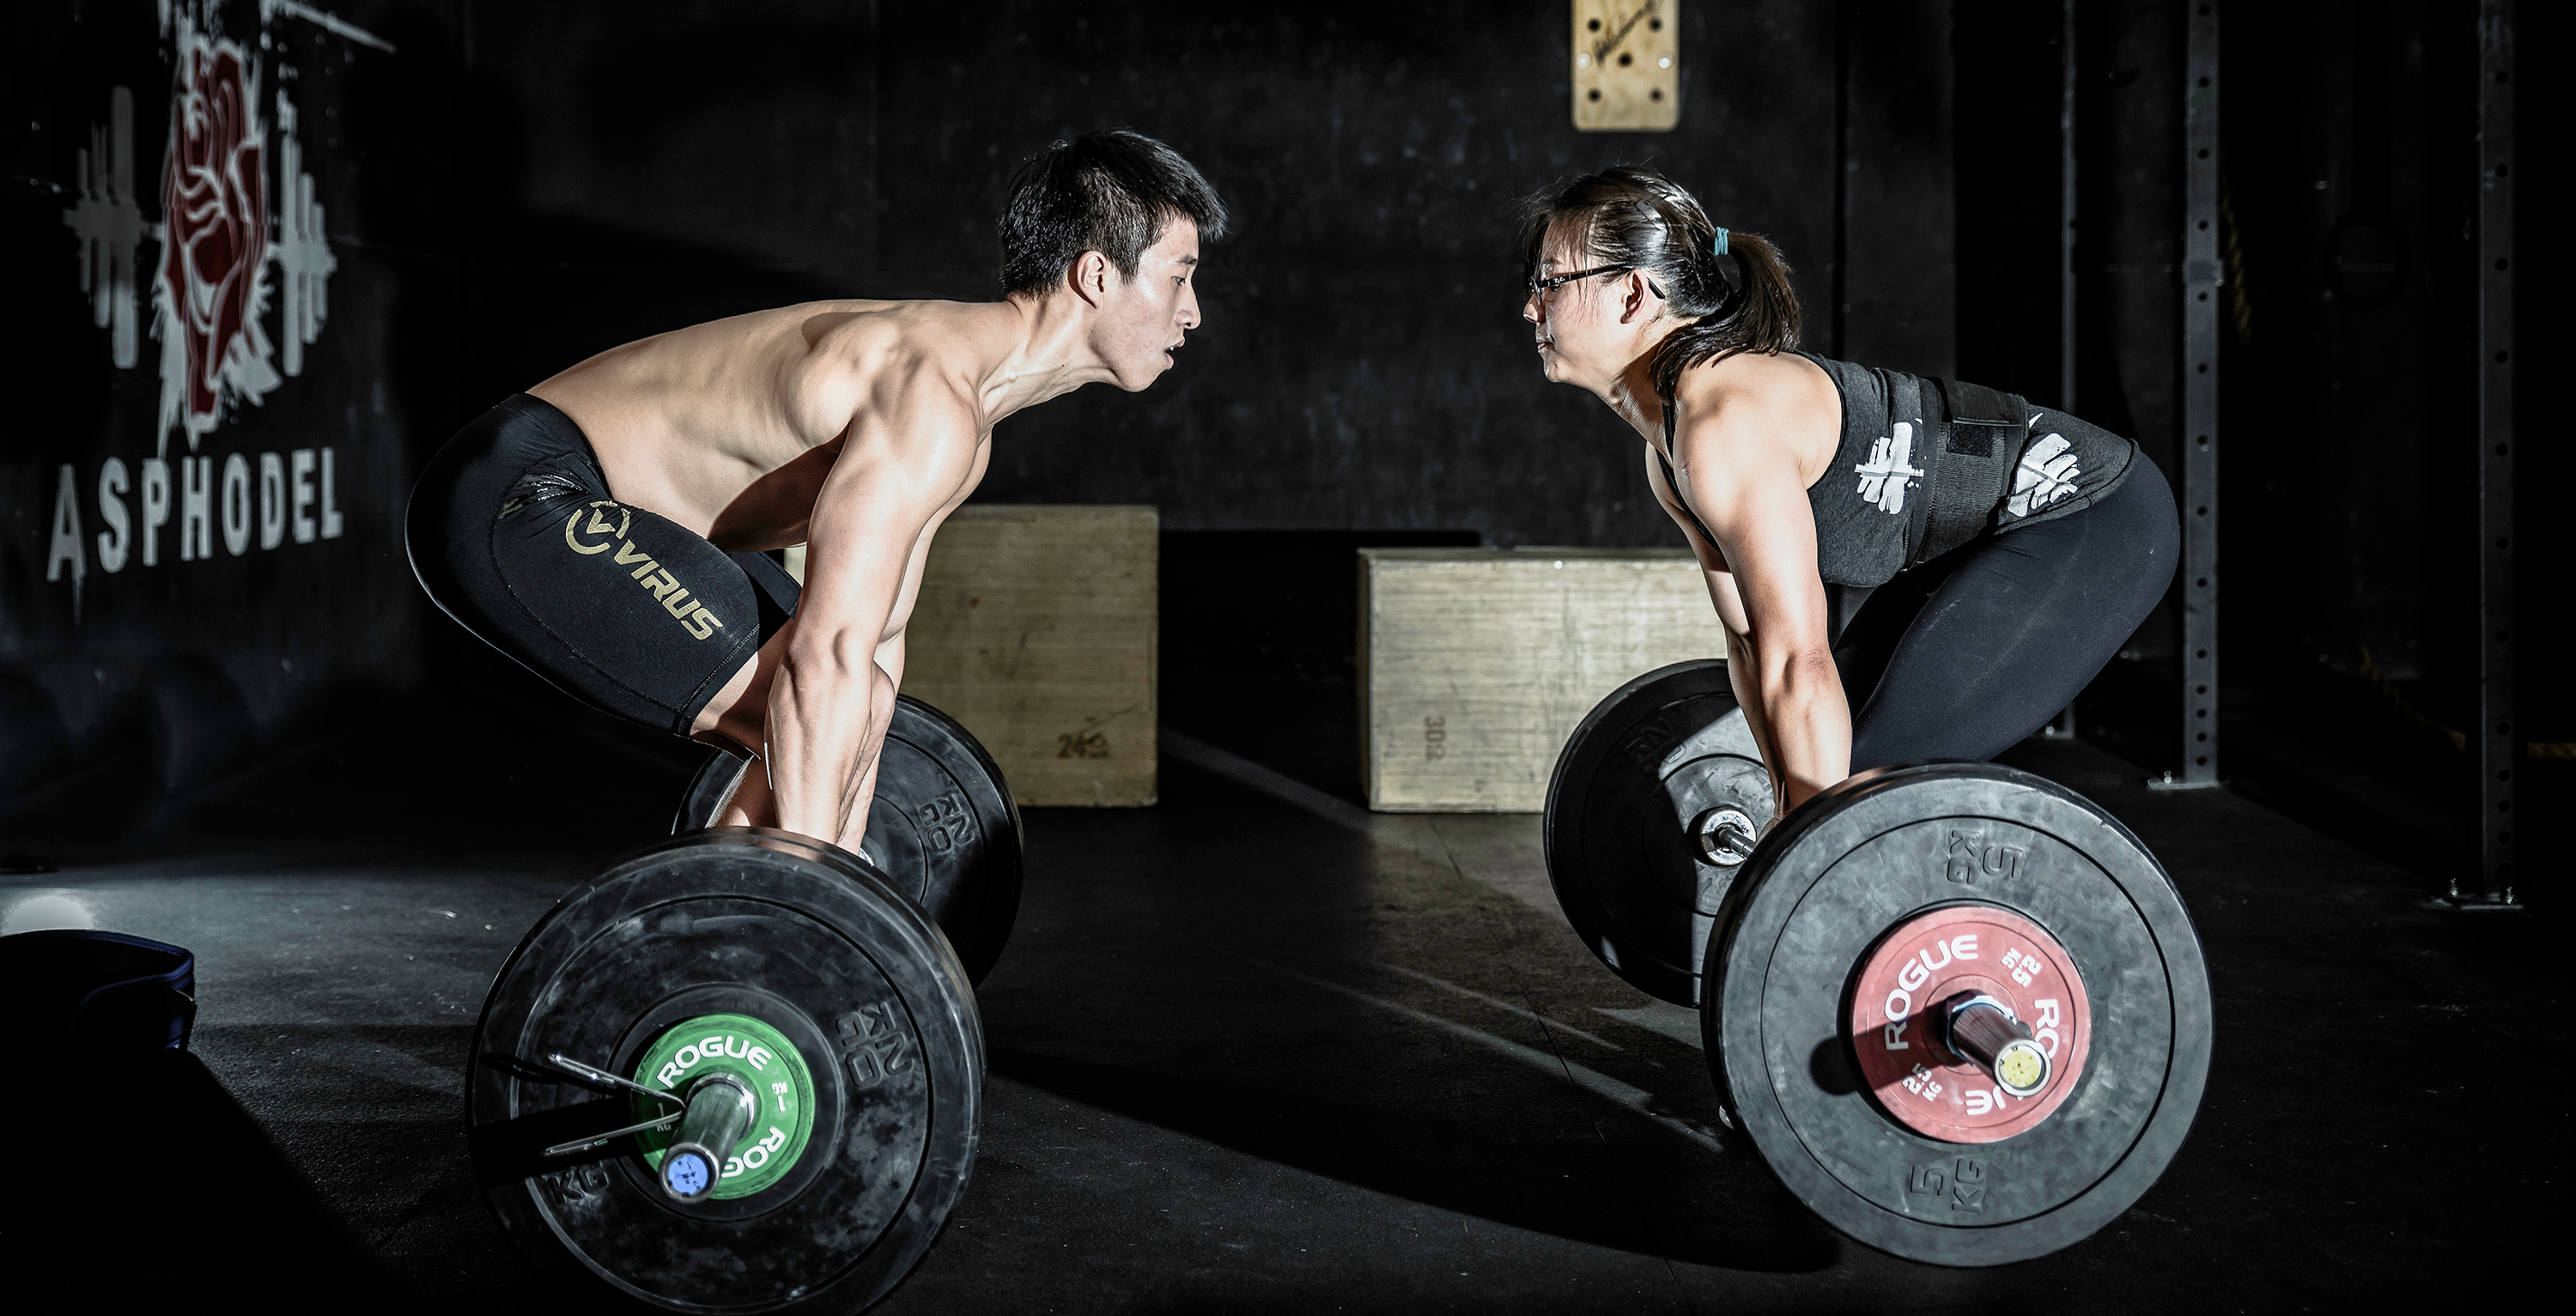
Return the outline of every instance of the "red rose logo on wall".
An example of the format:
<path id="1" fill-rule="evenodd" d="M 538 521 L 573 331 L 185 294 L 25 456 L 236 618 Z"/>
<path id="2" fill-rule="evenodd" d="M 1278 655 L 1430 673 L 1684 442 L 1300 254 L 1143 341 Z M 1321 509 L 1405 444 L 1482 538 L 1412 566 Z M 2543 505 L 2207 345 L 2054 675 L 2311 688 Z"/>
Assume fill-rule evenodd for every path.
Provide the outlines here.
<path id="1" fill-rule="evenodd" d="M 174 71 L 169 135 L 162 175 L 162 252 L 153 276 L 154 336 L 161 341 L 160 444 L 174 429 L 185 433 L 191 450 L 221 422 L 228 401 L 258 402 L 282 382 L 261 316 L 269 310 L 271 262 L 278 257 L 269 205 L 269 126 L 263 115 L 259 65 L 240 43 L 203 31 L 184 7 L 172 15 Z"/>
<path id="2" fill-rule="evenodd" d="M 241 51 L 230 42 L 216 42 L 185 51 L 174 95 L 172 139 L 163 188 L 167 227 L 161 275 L 174 294 L 178 336 L 186 355 L 185 420 L 192 433 L 215 420 L 225 364 L 238 352 L 257 360 L 266 358 L 265 345 L 242 342 L 245 332 L 256 330 L 261 273 L 267 257 L 264 144 Z"/>
<path id="3" fill-rule="evenodd" d="M 136 152 L 135 96 L 124 86 L 111 88 L 109 121 L 92 127 L 89 149 L 76 152 L 77 179 L 61 219 L 75 236 L 79 282 L 98 328 L 109 328 L 111 356 L 119 370 L 139 365 L 139 278 L 148 273 L 161 391 L 155 439 L 156 458 L 166 458 L 170 432 L 183 432 L 190 452 L 240 403 L 256 404 L 284 382 L 264 317 L 277 313 L 285 376 L 299 376 L 328 316 L 327 284 L 337 267 L 313 176 L 304 168 L 296 105 L 283 88 L 263 93 L 262 61 L 274 59 L 281 80 L 296 80 L 290 52 L 313 43 L 301 24 L 312 23 L 328 38 L 393 53 L 392 44 L 318 10 L 277 1 L 260 5 L 259 56 L 209 25 L 200 5 L 163 0 L 161 18 L 173 72 L 167 144 L 158 171 L 164 221 L 150 224 L 144 210 L 154 166 Z M 138 250 L 152 240 L 162 244 L 156 258 Z"/>

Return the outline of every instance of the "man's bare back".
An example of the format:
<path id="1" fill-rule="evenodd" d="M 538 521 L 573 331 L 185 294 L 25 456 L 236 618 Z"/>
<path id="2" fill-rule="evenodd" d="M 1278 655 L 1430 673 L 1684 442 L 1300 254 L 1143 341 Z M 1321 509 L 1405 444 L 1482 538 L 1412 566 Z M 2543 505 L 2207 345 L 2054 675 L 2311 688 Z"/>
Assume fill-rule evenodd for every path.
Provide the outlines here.
<path id="1" fill-rule="evenodd" d="M 729 551 L 767 550 L 802 544 L 815 498 L 845 437 L 865 412 L 881 413 L 891 426 L 910 427 L 902 412 L 914 389 L 925 388 L 971 405 L 975 387 L 1019 338 L 1020 324 L 1009 303 L 820 301 L 727 318 L 638 340 L 596 355 L 527 390 L 569 414 L 588 435 L 620 499 L 668 517 Z M 979 447 L 990 440 L 988 425 L 975 436 Z"/>

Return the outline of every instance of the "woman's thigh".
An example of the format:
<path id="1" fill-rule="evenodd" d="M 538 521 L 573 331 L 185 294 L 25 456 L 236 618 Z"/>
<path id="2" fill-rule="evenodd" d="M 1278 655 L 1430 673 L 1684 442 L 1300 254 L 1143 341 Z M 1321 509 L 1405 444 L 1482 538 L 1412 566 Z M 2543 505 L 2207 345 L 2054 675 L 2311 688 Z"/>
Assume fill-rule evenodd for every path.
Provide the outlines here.
<path id="1" fill-rule="evenodd" d="M 1891 583 L 1865 605 L 1836 651 L 1854 709 L 1853 770 L 1930 758 L 1986 760 L 2040 728 L 2097 674 L 2163 597 L 2179 559 L 2179 525 L 2172 494 L 2159 470 L 2141 456 L 2120 486 L 2101 502 L 2080 512 L 1980 540 Z"/>

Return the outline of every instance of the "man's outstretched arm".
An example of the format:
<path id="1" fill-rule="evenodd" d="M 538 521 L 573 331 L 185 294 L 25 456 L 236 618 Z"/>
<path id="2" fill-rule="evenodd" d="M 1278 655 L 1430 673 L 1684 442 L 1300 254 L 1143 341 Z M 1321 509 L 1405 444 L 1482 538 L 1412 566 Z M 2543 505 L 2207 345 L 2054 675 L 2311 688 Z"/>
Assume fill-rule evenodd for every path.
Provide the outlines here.
<path id="1" fill-rule="evenodd" d="M 931 529 L 971 482 L 978 443 L 976 418 L 959 398 L 935 386 L 914 386 L 890 405 L 870 405 L 853 424 L 815 506 L 809 534 L 805 586 L 768 706 L 767 763 L 780 827 L 855 849 L 864 833 L 876 764 L 893 712 L 902 659 L 900 638 Z"/>

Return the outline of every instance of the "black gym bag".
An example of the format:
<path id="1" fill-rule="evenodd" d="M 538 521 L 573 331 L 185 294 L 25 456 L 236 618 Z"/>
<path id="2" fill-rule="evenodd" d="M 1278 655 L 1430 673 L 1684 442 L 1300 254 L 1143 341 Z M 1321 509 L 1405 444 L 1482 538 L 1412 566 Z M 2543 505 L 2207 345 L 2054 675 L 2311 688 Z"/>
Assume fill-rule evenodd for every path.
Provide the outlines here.
<path id="1" fill-rule="evenodd" d="M 51 929 L 0 937 L 0 997 L 16 1015 L 34 1020 L 36 1027 L 85 1045 L 114 1051 L 143 1052 L 187 1047 L 196 1013 L 193 954 L 183 948 L 133 935 L 103 930 Z"/>

